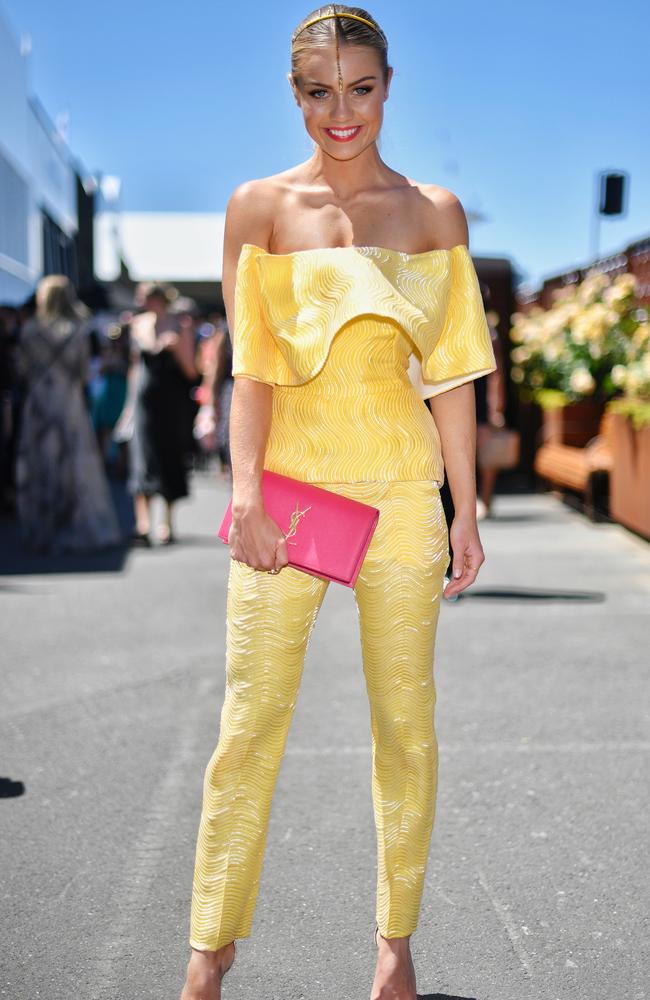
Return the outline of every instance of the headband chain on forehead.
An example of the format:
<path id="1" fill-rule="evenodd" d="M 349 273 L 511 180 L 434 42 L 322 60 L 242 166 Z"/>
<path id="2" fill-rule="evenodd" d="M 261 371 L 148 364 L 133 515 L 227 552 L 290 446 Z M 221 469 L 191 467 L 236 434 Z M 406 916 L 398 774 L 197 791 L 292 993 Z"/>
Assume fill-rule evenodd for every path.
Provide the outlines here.
<path id="1" fill-rule="evenodd" d="M 377 25 L 365 18 L 355 14 L 341 11 L 323 14 L 309 21 L 297 30 L 292 37 L 293 42 L 298 35 L 312 25 L 322 20 L 335 17 L 342 17 L 356 20 L 369 26 L 383 37 L 383 34 Z"/>

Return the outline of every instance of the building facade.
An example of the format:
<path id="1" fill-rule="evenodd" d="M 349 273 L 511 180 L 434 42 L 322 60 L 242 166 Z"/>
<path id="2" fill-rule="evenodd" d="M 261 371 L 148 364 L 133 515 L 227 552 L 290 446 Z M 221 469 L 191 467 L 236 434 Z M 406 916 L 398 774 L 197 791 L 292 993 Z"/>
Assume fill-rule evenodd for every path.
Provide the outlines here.
<path id="1" fill-rule="evenodd" d="M 79 280 L 78 240 L 79 228 L 77 167 L 65 143 L 40 104 L 30 93 L 28 60 L 0 8 L 0 168 L 0 302 L 17 305 L 29 298 L 41 276 L 50 273 L 66 273 L 78 286 Z"/>

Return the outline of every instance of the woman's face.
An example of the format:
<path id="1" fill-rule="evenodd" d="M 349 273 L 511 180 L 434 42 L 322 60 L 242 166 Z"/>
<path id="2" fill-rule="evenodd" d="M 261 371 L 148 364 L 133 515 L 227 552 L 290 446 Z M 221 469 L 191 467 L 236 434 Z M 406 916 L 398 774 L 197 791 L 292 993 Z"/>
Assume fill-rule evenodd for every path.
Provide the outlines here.
<path id="1" fill-rule="evenodd" d="M 388 94 L 392 72 L 389 68 L 388 81 L 384 83 L 379 53 L 370 47 L 340 46 L 338 63 L 336 56 L 336 45 L 315 48 L 302 57 L 297 82 L 292 82 L 295 99 L 303 114 L 306 129 L 313 140 L 327 153 L 337 159 L 352 159 L 376 140 L 383 122 L 383 106 Z"/>

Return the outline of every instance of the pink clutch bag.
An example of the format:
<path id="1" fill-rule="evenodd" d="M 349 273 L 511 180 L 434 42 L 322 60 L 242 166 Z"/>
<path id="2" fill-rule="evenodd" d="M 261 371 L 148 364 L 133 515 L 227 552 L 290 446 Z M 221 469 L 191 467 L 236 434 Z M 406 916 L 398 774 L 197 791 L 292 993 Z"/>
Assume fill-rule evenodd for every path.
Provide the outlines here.
<path id="1" fill-rule="evenodd" d="M 352 587 L 355 583 L 378 521 L 380 512 L 377 508 L 326 489 L 264 469 L 262 476 L 262 490 L 264 507 L 268 515 L 276 522 L 287 537 L 289 565 L 304 572 Z M 217 535 L 227 544 L 232 518 L 232 497 Z"/>

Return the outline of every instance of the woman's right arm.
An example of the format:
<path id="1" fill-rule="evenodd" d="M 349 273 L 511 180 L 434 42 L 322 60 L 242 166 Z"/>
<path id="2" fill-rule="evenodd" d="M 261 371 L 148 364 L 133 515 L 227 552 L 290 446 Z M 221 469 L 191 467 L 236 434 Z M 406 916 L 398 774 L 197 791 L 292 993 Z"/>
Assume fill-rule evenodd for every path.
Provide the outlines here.
<path id="1" fill-rule="evenodd" d="M 235 375 L 230 415 L 230 448 L 233 483 L 232 522 L 229 539 L 231 557 L 260 570 L 280 569 L 288 563 L 287 542 L 279 526 L 264 510 L 261 483 L 266 447 L 271 425 L 273 385 L 246 376 Z M 227 206 L 225 223 L 222 288 L 228 324 L 234 346 L 237 336 L 235 320 L 235 278 L 240 251 L 244 242 L 267 248 L 272 226 L 266 220 L 271 217 L 269 196 L 262 181 L 249 181 L 239 186 L 232 194 Z"/>
<path id="2" fill-rule="evenodd" d="M 131 436 L 137 391 L 139 370 L 140 354 L 137 344 L 134 328 L 138 318 L 134 318 L 131 323 L 128 335 L 129 339 L 128 356 L 128 367 L 126 373 L 126 392 L 121 412 L 112 430 L 116 440 L 127 441 Z"/>

